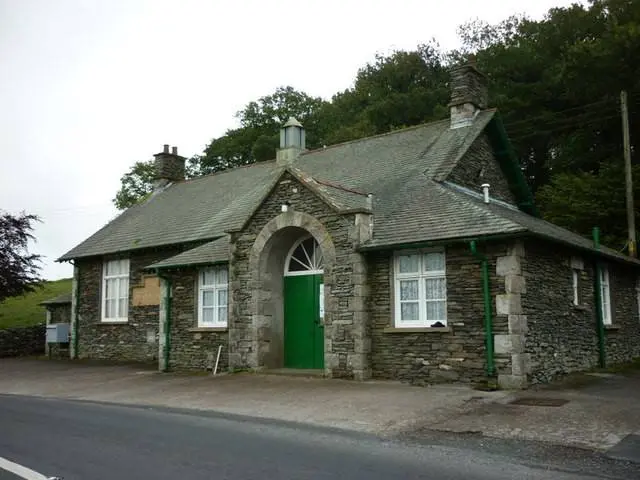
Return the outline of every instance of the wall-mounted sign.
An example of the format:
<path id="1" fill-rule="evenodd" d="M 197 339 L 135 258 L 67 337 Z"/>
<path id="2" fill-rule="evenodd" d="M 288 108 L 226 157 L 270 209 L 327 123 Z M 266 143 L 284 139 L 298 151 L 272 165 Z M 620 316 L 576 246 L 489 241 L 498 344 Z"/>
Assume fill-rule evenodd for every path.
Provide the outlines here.
<path id="1" fill-rule="evenodd" d="M 320 284 L 319 287 L 319 316 L 322 320 L 324 317 L 324 284 Z"/>

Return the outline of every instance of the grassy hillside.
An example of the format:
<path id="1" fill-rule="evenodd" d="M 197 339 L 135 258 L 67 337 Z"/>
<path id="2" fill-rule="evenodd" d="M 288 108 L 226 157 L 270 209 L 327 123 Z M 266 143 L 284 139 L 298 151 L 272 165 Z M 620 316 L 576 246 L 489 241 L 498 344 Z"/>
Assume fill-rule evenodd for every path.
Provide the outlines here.
<path id="1" fill-rule="evenodd" d="M 65 293 L 70 293 L 72 286 L 72 278 L 45 282 L 43 288 L 38 289 L 34 292 L 21 296 L 7 299 L 0 304 L 0 328 L 15 326 L 27 326 L 45 322 L 45 309 L 38 303 Z"/>

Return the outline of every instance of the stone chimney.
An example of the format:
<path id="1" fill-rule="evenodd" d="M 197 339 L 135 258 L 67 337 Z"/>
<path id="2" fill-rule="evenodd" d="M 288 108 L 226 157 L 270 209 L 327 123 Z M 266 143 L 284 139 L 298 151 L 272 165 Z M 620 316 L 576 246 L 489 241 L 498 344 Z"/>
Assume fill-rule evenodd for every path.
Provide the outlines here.
<path id="1" fill-rule="evenodd" d="M 160 190 L 171 182 L 180 181 L 185 179 L 185 158 L 178 155 L 177 147 L 172 147 L 170 153 L 168 144 L 165 144 L 162 152 L 155 154 L 154 159 L 155 174 L 154 181 L 154 191 Z"/>
<path id="2" fill-rule="evenodd" d="M 280 147 L 276 153 L 276 161 L 277 165 L 283 166 L 292 164 L 299 155 L 306 150 L 305 131 L 301 123 L 291 116 L 288 121 L 281 127 L 280 134 Z"/>
<path id="3" fill-rule="evenodd" d="M 487 78 L 477 69 L 474 56 L 469 56 L 467 62 L 459 66 L 453 68 L 450 73 L 451 77 L 450 82 L 451 88 L 450 117 L 451 121 L 450 125 L 452 129 L 468 126 L 472 124 L 475 117 L 480 110 L 488 108 L 488 85 Z"/>

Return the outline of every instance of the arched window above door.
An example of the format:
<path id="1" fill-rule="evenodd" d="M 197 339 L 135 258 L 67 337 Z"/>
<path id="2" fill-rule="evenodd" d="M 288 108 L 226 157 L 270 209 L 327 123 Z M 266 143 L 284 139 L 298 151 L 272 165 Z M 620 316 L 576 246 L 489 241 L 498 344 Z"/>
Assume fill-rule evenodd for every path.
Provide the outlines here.
<path id="1" fill-rule="evenodd" d="M 285 269 L 285 275 L 306 275 L 323 273 L 324 261 L 322 251 L 318 243 L 314 237 L 310 236 L 297 241 L 292 248 L 287 258 Z"/>

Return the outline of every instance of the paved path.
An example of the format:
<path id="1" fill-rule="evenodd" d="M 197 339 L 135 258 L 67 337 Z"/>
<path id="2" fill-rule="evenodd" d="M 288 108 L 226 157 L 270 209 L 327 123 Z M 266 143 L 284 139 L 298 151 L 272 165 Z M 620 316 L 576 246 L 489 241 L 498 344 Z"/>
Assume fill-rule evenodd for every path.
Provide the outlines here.
<path id="1" fill-rule="evenodd" d="M 190 479 L 324 479 L 385 480 L 418 478 L 458 480 L 482 479 L 501 480 L 539 480 L 543 479 L 570 480 L 601 478 L 583 473 L 567 473 L 548 466 L 536 468 L 515 463 L 504 457 L 455 448 L 412 446 L 389 442 L 364 434 L 352 434 L 320 428 L 284 425 L 278 423 L 207 415 L 203 412 L 188 414 L 131 407 L 58 400 L 0 395 L 0 451 L 4 457 L 47 476 L 54 475 L 69 480 Z"/>
<path id="2" fill-rule="evenodd" d="M 0 360 L 0 393 L 88 400 L 129 404 L 187 408 L 302 422 L 320 426 L 336 427 L 382 435 L 394 435 L 424 421 L 438 422 L 463 410 L 470 401 L 493 401 L 508 395 L 504 392 L 483 393 L 462 385 L 443 385 L 436 388 L 426 388 L 391 382 L 363 382 L 248 374 L 223 375 L 218 377 L 193 375 L 159 374 L 151 370 L 121 366 L 107 366 L 78 362 L 19 359 Z"/>

